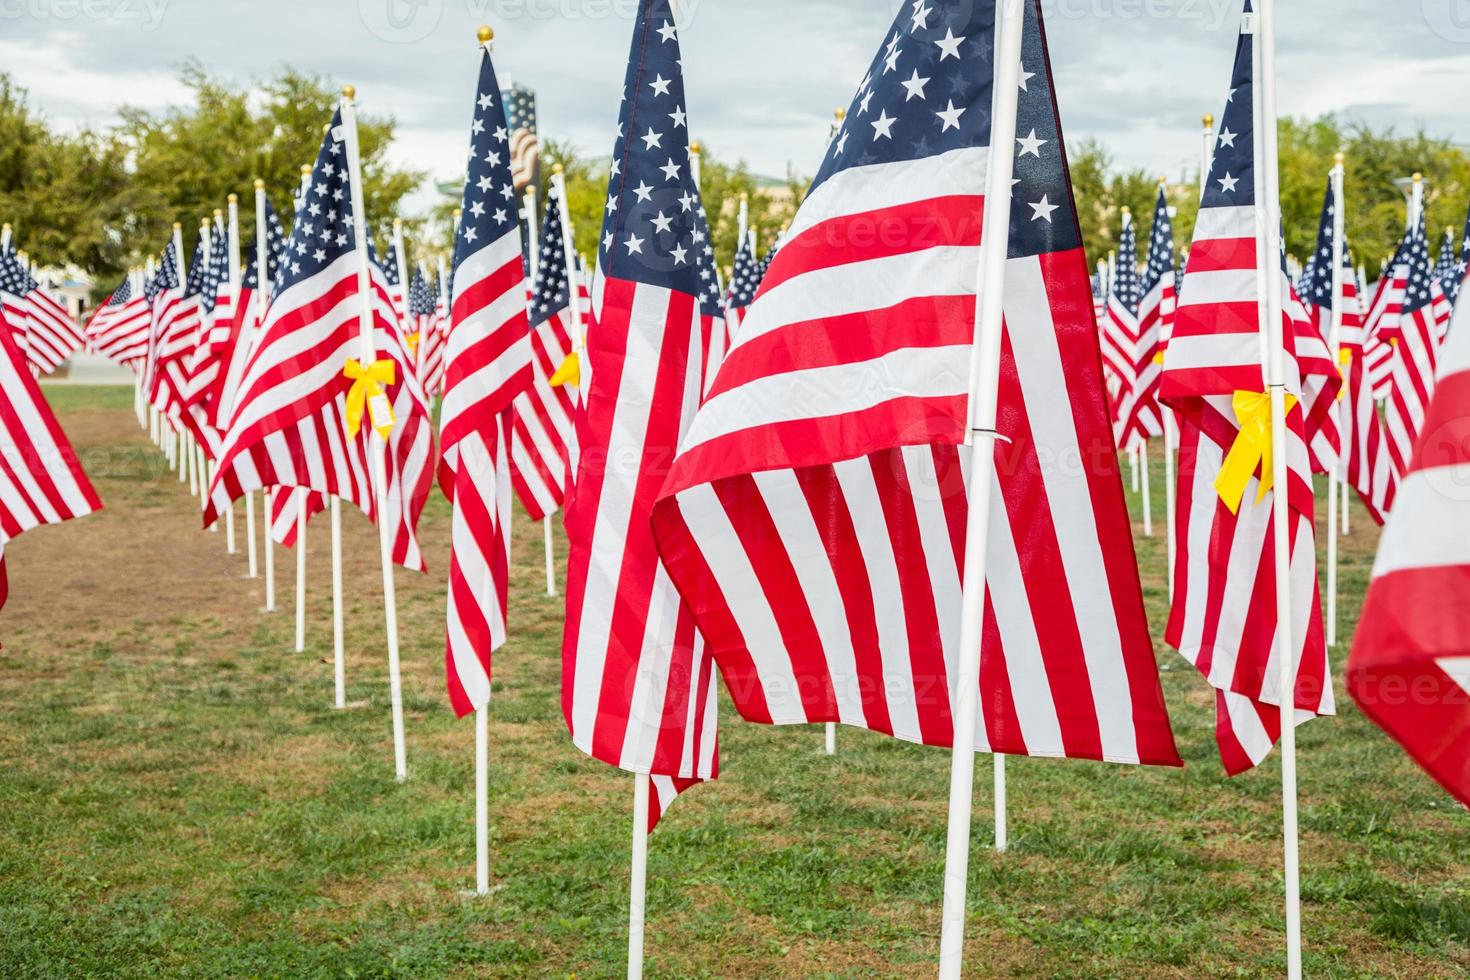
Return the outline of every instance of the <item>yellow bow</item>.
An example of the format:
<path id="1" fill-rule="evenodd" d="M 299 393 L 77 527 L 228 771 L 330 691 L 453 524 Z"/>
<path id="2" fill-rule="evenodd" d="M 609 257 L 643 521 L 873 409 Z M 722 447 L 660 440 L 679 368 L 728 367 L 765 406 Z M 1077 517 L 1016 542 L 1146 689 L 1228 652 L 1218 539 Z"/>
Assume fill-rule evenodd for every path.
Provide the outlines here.
<path id="1" fill-rule="evenodd" d="M 1165 362 L 1165 354 L 1162 352 L 1157 352 L 1152 359 L 1152 363 L 1157 366 L 1162 367 Z"/>
<path id="2" fill-rule="evenodd" d="M 1238 390 L 1234 395 L 1232 404 L 1240 427 L 1240 431 L 1225 459 L 1213 486 L 1231 513 L 1237 513 L 1249 481 L 1259 468 L 1261 475 L 1256 503 L 1261 504 L 1274 482 L 1270 394 Z M 1288 393 L 1285 397 L 1285 411 L 1289 412 L 1298 400 Z"/>
<path id="3" fill-rule="evenodd" d="M 1343 368 L 1350 366 L 1353 358 L 1353 353 L 1351 349 L 1345 348 L 1339 349 L 1339 363 Z"/>
<path id="4" fill-rule="evenodd" d="M 568 386 L 579 387 L 581 380 L 579 355 L 575 352 L 571 352 L 551 377 L 550 383 L 553 387 Z"/>
<path id="5" fill-rule="evenodd" d="M 369 367 L 364 367 L 360 361 L 354 358 L 347 361 L 343 374 L 353 382 L 347 396 L 346 407 L 346 419 L 349 436 L 356 437 L 360 430 L 365 409 L 370 412 L 371 422 L 376 432 L 386 440 L 394 428 L 394 418 L 391 405 L 385 393 L 384 386 L 394 384 L 396 379 L 396 366 L 393 360 L 378 360 Z"/>
<path id="6" fill-rule="evenodd" d="M 1339 352 L 1338 360 L 1340 365 L 1339 374 L 1343 381 L 1346 382 L 1347 372 L 1351 365 L 1353 357 L 1352 350 L 1343 347 Z M 1339 388 L 1336 398 L 1339 402 L 1343 400 L 1347 392 L 1347 386 L 1344 382 Z"/>
<path id="7" fill-rule="evenodd" d="M 418 346 L 420 342 L 420 332 L 416 332 L 407 335 L 405 339 L 406 345 L 410 354 L 416 354 Z"/>

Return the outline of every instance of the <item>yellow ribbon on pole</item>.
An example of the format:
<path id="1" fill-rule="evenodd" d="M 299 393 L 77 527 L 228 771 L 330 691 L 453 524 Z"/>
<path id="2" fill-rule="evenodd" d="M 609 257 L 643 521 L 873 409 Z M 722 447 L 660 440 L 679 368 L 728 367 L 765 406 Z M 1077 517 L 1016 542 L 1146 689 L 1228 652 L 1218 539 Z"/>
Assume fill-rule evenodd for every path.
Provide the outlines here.
<path id="1" fill-rule="evenodd" d="M 405 336 L 405 341 L 409 354 L 416 355 L 420 340 L 420 332 L 415 332 Z"/>
<path id="2" fill-rule="evenodd" d="M 581 379 L 580 374 L 580 361 L 579 356 L 575 351 L 569 354 L 550 379 L 550 383 L 553 387 L 568 386 L 579 387 Z"/>
<path id="3" fill-rule="evenodd" d="M 1352 364 L 1353 356 L 1353 352 L 1347 348 L 1341 348 L 1339 352 L 1338 360 L 1340 365 L 1339 374 L 1344 383 L 1340 386 L 1336 397 L 1338 401 L 1343 400 L 1347 392 L 1347 373 Z"/>
<path id="4" fill-rule="evenodd" d="M 1235 391 L 1232 402 L 1240 430 L 1225 459 L 1213 486 L 1231 513 L 1237 513 L 1249 482 L 1259 469 L 1261 473 L 1256 503 L 1261 504 L 1274 482 L 1270 393 Z M 1290 412 L 1297 402 L 1295 396 L 1286 393 L 1284 412 Z"/>
<path id="5" fill-rule="evenodd" d="M 374 430 L 386 441 L 395 426 L 391 403 L 387 397 L 384 386 L 394 384 L 396 379 L 396 363 L 388 359 L 379 360 L 366 368 L 357 358 L 348 359 L 343 374 L 353 382 L 347 396 L 346 407 L 346 420 L 349 435 L 355 438 L 360 430 L 365 409 L 369 414 Z"/>

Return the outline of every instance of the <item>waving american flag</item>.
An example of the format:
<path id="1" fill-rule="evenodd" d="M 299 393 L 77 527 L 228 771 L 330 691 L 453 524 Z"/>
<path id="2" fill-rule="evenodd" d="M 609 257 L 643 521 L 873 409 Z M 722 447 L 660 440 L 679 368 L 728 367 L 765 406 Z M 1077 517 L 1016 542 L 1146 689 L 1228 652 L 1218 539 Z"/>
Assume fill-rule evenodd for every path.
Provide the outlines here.
<path id="1" fill-rule="evenodd" d="M 1179 765 L 1149 639 L 1100 364 L 1099 346 L 1038 4 L 1026 2 L 1017 145 L 991 146 L 995 3 L 946 2 L 904 7 L 886 36 L 679 452 L 653 518 L 664 562 L 713 650 L 737 707 L 748 720 L 780 724 L 838 721 L 933 746 L 961 739 L 989 752 Z M 1016 165 L 1006 281 L 999 410 L 977 731 L 953 733 L 951 680 L 959 645 L 964 534 L 972 460 L 966 437 L 984 187 L 992 153 L 1013 153 Z"/>
<path id="2" fill-rule="evenodd" d="M 1434 394 L 1439 345 L 1449 322 L 1449 304 L 1431 266 L 1424 218 L 1422 210 L 1400 256 L 1406 273 L 1402 302 L 1398 317 L 1390 388 L 1384 415 L 1389 451 L 1395 474 L 1402 476 L 1408 472 L 1427 408 Z"/>
<path id="3" fill-rule="evenodd" d="M 367 295 L 359 293 L 359 249 L 372 247 L 355 239 L 345 138 L 339 109 L 325 135 L 282 260 L 271 303 L 251 352 L 229 417 L 204 519 L 207 525 L 244 493 L 269 487 L 301 487 L 348 500 L 391 530 L 393 561 L 410 569 L 425 570 L 416 525 L 432 483 L 433 437 L 424 396 L 419 389 L 380 270 L 370 261 Z M 395 420 L 385 446 L 372 437 L 373 424 L 353 428 L 347 400 L 355 381 L 348 376 L 361 350 L 360 304 L 367 304 L 377 357 L 375 365 L 357 365 L 376 372 Z M 387 487 L 374 488 L 370 452 L 386 448 Z M 379 499 L 386 500 L 387 513 L 379 513 Z"/>
<path id="4" fill-rule="evenodd" d="M 443 448 L 440 482 L 453 501 L 452 543 L 447 620 L 446 669 L 450 702 L 461 717 L 484 707 L 490 699 L 491 654 L 505 642 L 510 534 L 511 479 L 508 457 L 510 403 L 532 382 L 521 238 L 511 171 L 507 122 L 488 44 L 483 43 L 471 130 L 468 171 L 454 249 L 451 315 L 445 358 L 445 390 L 441 420 Z"/>
<path id="5" fill-rule="evenodd" d="M 562 205 L 558 188 L 554 183 L 547 197 L 547 210 L 540 234 L 538 272 L 532 288 L 529 307 L 532 357 L 532 384 L 514 402 L 510 460 L 515 492 L 533 520 L 541 520 L 561 508 L 575 472 L 577 458 L 575 424 L 577 391 L 574 385 L 552 385 L 551 379 L 575 348 L 571 283 L 568 278 Z"/>
<path id="6" fill-rule="evenodd" d="M 1205 676 L 1216 692 L 1216 736 L 1225 768 L 1234 775 L 1262 762 L 1280 735 L 1282 701 L 1292 696 L 1298 720 L 1335 712 L 1317 585 L 1307 419 L 1317 399 L 1335 397 L 1340 380 L 1314 324 L 1293 317 L 1293 296 L 1281 256 L 1268 255 L 1257 219 L 1257 162 L 1254 150 L 1253 68 L 1254 36 L 1244 18 L 1228 98 L 1184 276 L 1173 335 L 1167 349 L 1160 397 L 1180 415 L 1181 429 L 1175 599 L 1165 637 Z M 1271 487 L 1265 460 L 1247 452 L 1252 434 L 1270 433 L 1270 408 L 1265 386 L 1262 299 L 1258 270 L 1283 277 L 1287 388 L 1292 406 L 1287 416 L 1288 487 Z M 1273 494 L 1285 492 L 1290 503 L 1290 584 L 1295 622 L 1280 625 L 1276 618 Z M 1283 633 L 1299 663 L 1296 691 L 1284 697 L 1274 665 L 1278 631 Z"/>
<path id="7" fill-rule="evenodd" d="M 140 284 L 135 284 L 135 275 L 129 274 L 116 288 L 105 303 L 97 308 L 87 325 L 86 332 L 92 349 L 101 355 L 138 371 L 147 354 L 150 319 L 149 304 L 143 295 Z"/>
<path id="8" fill-rule="evenodd" d="M 1103 364 L 1112 377 L 1115 434 L 1121 445 L 1126 411 L 1137 379 L 1137 351 L 1140 338 L 1139 333 L 1138 310 L 1142 297 L 1142 283 L 1137 268 L 1136 230 L 1130 215 L 1125 213 L 1110 290 L 1106 298 L 1103 321 L 1101 325 Z"/>
<path id="9" fill-rule="evenodd" d="M 1134 346 L 1132 383 L 1122 395 L 1116 430 L 1120 448 L 1131 448 L 1163 433 L 1163 415 L 1157 399 L 1163 354 L 1172 331 L 1176 303 L 1172 227 L 1166 195 L 1161 185 L 1157 198 L 1150 235 L 1147 260 L 1142 279 L 1138 309 L 1136 342 Z"/>
<path id="10" fill-rule="evenodd" d="M 1343 397 L 1335 407 L 1341 434 L 1340 477 L 1356 490 L 1373 519 L 1380 524 L 1393 503 L 1398 486 L 1382 421 L 1372 396 L 1364 356 L 1364 315 L 1350 252 L 1346 241 L 1342 242 L 1341 311 L 1339 346 L 1343 378 Z M 1330 336 L 1334 302 L 1332 269 L 1335 201 L 1334 187 L 1329 179 L 1324 200 L 1316 246 L 1305 282 L 1303 299 L 1317 324 L 1318 333 L 1325 338 Z"/>
<path id="11" fill-rule="evenodd" d="M 692 617 L 664 571 L 648 522 L 661 481 L 699 402 L 708 333 L 701 299 L 719 301 L 699 192 L 692 175 L 679 39 L 670 0 L 641 0 L 632 41 L 592 292 L 593 329 L 588 332 L 576 493 L 565 514 L 570 550 L 563 657 L 563 711 L 575 746 L 596 758 L 627 771 L 650 774 L 656 796 L 649 814 L 653 824 L 676 790 L 717 774 L 713 669 Z"/>

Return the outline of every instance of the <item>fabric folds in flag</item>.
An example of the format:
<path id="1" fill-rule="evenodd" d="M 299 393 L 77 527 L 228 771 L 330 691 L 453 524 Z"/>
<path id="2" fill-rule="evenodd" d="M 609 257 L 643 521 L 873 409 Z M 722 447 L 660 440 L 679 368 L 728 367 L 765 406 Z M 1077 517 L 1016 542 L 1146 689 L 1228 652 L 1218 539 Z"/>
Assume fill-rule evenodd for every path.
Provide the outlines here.
<path id="1" fill-rule="evenodd" d="M 568 273 L 559 191 L 553 186 L 547 196 L 547 207 L 538 248 L 538 273 L 531 290 L 529 309 L 531 336 L 532 379 L 529 388 L 514 399 L 512 420 L 511 471 L 516 494 L 533 520 L 540 521 L 562 508 L 577 465 L 575 422 L 577 394 L 576 385 L 553 385 L 551 379 L 576 348 L 572 293 Z"/>
<path id="2" fill-rule="evenodd" d="M 1174 599 L 1165 639 L 1204 675 L 1216 692 L 1216 736 L 1225 768 L 1232 776 L 1262 762 L 1279 737 L 1281 705 L 1290 698 L 1298 721 L 1334 711 L 1317 582 L 1307 418 L 1317 398 L 1335 398 L 1339 379 L 1313 324 L 1294 314 L 1294 296 L 1280 256 L 1268 255 L 1254 209 L 1259 191 L 1253 144 L 1253 36 L 1246 27 L 1239 38 L 1231 86 L 1180 292 L 1175 331 L 1167 350 L 1161 382 L 1161 399 L 1179 415 L 1181 429 Z M 1262 487 L 1264 461 L 1248 449 L 1271 436 L 1270 406 L 1265 384 L 1261 269 L 1283 277 L 1283 341 L 1286 351 L 1288 487 Z M 1289 572 L 1294 622 L 1282 625 L 1276 621 L 1273 494 L 1287 492 L 1291 515 Z M 1289 695 L 1279 689 L 1278 634 L 1286 637 L 1299 664 L 1296 691 Z M 1231 450 L 1255 464 L 1236 469 L 1233 489 L 1224 471 Z M 1306 374 L 1299 352 L 1305 348 L 1314 373 Z"/>
<path id="3" fill-rule="evenodd" d="M 446 669 L 450 701 L 459 717 L 484 708 L 491 695 L 491 656 L 506 640 L 510 527 L 509 417 L 513 400 L 532 383 L 532 375 L 521 239 L 510 163 L 505 109 L 488 47 L 482 51 L 470 141 L 469 167 L 455 242 L 451 314 L 445 357 L 445 389 L 441 420 L 443 452 L 439 483 L 453 503 L 447 618 Z"/>
<path id="4" fill-rule="evenodd" d="M 975 467 L 965 441 L 984 187 L 992 151 L 1016 154 L 1015 188 L 1005 286 L 1005 317 L 977 730 L 959 735 L 982 751 L 1179 766 L 1150 643 L 1102 373 L 1099 345 L 1038 4 L 1026 2 L 1017 146 L 990 147 L 995 3 L 945 3 L 901 12 L 886 36 L 681 448 L 653 516 L 667 571 L 693 612 L 743 717 L 766 724 L 841 722 L 929 745 L 952 745 L 952 674 L 958 655 L 967 496 Z"/>
<path id="5" fill-rule="evenodd" d="M 15 337 L 15 329 L 6 311 L 0 308 L 0 607 L 9 593 L 4 546 L 22 532 L 46 525 L 86 516 L 102 506 L 71 445 L 50 408 Z"/>
<path id="6" fill-rule="evenodd" d="M 1384 421 L 1389 453 L 1395 474 L 1402 478 L 1408 471 L 1428 407 L 1434 392 L 1439 347 L 1448 323 L 1447 302 L 1439 282 L 1433 278 L 1423 213 L 1407 239 L 1402 258 L 1407 274 L 1397 329 L 1391 384 L 1384 412 Z"/>
<path id="7" fill-rule="evenodd" d="M 97 308 L 86 327 L 86 332 L 91 349 L 114 362 L 140 371 L 147 354 L 150 319 L 149 305 L 130 275 L 113 292 L 105 303 Z"/>
<path id="8" fill-rule="evenodd" d="M 593 327 L 588 331 L 577 439 L 581 449 L 575 491 L 565 516 L 570 545 L 563 658 L 563 714 L 576 747 L 609 765 L 652 776 L 661 793 L 717 776 L 716 701 L 713 666 L 692 618 L 662 565 L 648 518 L 670 463 L 701 399 L 707 338 L 705 297 L 720 305 L 699 190 L 690 172 L 689 139 L 678 32 L 669 0 L 641 0 L 635 22 L 592 293 Z"/>
<path id="9" fill-rule="evenodd" d="M 1405 748 L 1411 757 L 1463 805 L 1470 806 L 1470 610 L 1470 505 L 1464 492 L 1470 466 L 1470 311 L 1461 301 L 1440 358 L 1440 373 L 1419 441 L 1400 489 L 1400 500 L 1385 530 L 1346 674 L 1350 694 L 1367 715 Z"/>
<path id="10" fill-rule="evenodd" d="M 412 363 L 376 263 L 369 262 L 368 295 L 359 292 L 359 248 L 372 246 L 355 240 L 345 142 L 339 110 L 326 133 L 286 249 L 275 291 L 232 405 L 204 515 L 206 527 L 243 494 L 268 487 L 299 487 L 351 501 L 375 522 L 385 521 L 391 532 L 391 560 L 412 570 L 425 570 L 416 527 L 433 481 L 434 444 L 426 403 L 411 370 Z M 392 408 L 394 424 L 384 446 L 366 417 L 356 433 L 350 431 L 349 394 L 358 382 L 345 373 L 361 355 L 360 315 L 365 302 L 374 334 L 376 364 L 360 366 L 384 377 L 378 383 Z M 372 451 L 384 450 L 387 486 L 381 489 L 387 512 L 379 514 L 379 496 L 373 485 Z"/>

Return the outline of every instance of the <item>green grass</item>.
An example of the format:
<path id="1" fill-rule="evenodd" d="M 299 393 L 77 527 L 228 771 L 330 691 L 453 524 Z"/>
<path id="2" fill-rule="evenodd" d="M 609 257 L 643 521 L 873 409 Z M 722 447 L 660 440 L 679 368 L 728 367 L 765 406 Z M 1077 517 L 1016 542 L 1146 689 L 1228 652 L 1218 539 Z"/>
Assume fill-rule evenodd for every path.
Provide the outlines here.
<path id="1" fill-rule="evenodd" d="M 109 509 L 85 521 L 26 534 L 7 548 L 13 595 L 0 623 L 0 976 L 618 976 L 624 967 L 631 780 L 572 748 L 559 715 L 559 602 L 543 595 L 539 529 L 517 523 L 511 645 L 498 655 L 490 718 L 491 872 L 497 891 L 484 901 L 460 897 L 473 878 L 472 723 L 454 720 L 443 691 L 443 602 L 448 510 L 436 499 L 422 526 L 433 574 L 399 574 L 410 781 L 393 781 L 375 537 L 359 514 L 347 520 L 349 697 L 370 707 L 332 712 L 325 520 L 310 528 L 308 654 L 291 653 L 293 554 L 277 554 L 282 612 L 264 615 L 262 582 L 243 579 L 244 556 L 225 556 L 223 536 L 199 532 L 194 505 L 131 421 L 129 391 L 48 388 Z M 1228 781 L 1214 750 L 1212 701 L 1202 680 L 1159 640 L 1157 653 L 1186 768 L 1183 772 L 1016 758 L 1008 764 L 1012 850 L 991 852 L 988 761 L 979 761 L 966 962 L 972 975 L 1274 976 L 1283 973 L 1278 764 Z M 819 729 L 769 729 L 742 723 L 725 702 L 722 711 L 723 778 L 678 800 L 651 841 L 649 872 L 648 972 L 658 976 L 930 976 L 937 949 L 949 754 L 842 728 L 835 759 L 823 756 Z M 1455 976 L 1470 969 L 1470 833 L 1465 815 L 1350 705 L 1340 687 L 1341 717 L 1307 724 L 1300 738 L 1306 968 L 1312 976 Z M 1349 637 L 1370 569 L 1373 535 L 1360 511 L 1343 560 L 1344 637 Z M 1161 634 L 1166 605 L 1162 537 L 1139 542 L 1151 622 Z M 1162 479 L 1156 454 L 1154 497 L 1162 526 Z"/>

